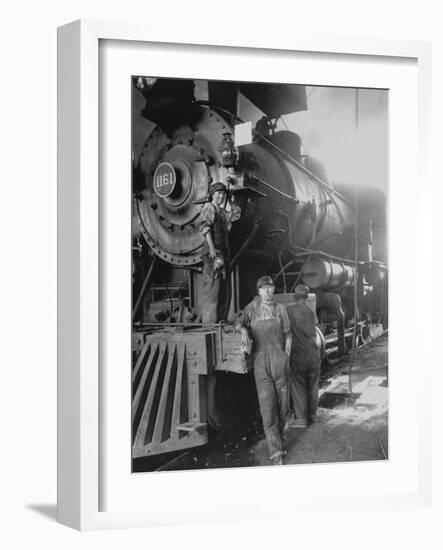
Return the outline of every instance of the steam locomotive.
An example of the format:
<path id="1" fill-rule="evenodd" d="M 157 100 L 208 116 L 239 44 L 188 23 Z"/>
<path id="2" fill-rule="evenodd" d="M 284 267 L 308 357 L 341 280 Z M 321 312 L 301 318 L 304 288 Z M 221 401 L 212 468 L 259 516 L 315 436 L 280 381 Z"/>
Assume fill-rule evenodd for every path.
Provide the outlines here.
<path id="1" fill-rule="evenodd" d="M 276 300 L 290 304 L 293 287 L 300 281 L 311 288 L 310 301 L 319 319 L 318 340 L 326 363 L 348 352 L 352 336 L 358 345 L 375 337 L 388 327 L 385 194 L 375 188 L 332 185 L 319 161 L 303 154 L 300 136 L 288 130 L 277 130 L 276 121 L 281 115 L 307 109 L 305 86 L 232 82 L 207 82 L 207 100 L 197 99 L 195 91 L 202 84 L 192 80 L 164 79 L 139 76 L 133 78 L 134 103 L 145 102 L 141 111 L 145 125 L 138 129 L 139 135 L 147 131 L 147 139 L 134 156 L 133 181 L 133 430 L 133 458 L 155 455 L 205 444 L 208 440 L 208 426 L 220 430 L 248 417 L 248 401 L 252 399 L 250 359 L 240 351 L 239 336 L 227 322 L 204 326 L 200 321 L 199 278 L 201 274 L 203 238 L 199 229 L 200 212 L 212 182 L 223 181 L 243 214 L 230 231 L 232 296 L 229 320 L 233 320 L 255 294 L 255 282 L 260 275 L 272 274 L 276 285 Z M 239 97 L 246 98 L 264 114 L 241 146 L 235 136 L 238 127 L 250 131 L 238 114 Z"/>

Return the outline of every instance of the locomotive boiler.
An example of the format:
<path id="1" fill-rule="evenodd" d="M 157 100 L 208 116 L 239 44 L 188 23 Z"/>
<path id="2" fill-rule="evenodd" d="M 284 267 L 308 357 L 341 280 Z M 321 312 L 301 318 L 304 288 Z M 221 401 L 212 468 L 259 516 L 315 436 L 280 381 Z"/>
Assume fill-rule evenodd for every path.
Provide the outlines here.
<path id="1" fill-rule="evenodd" d="M 241 218 L 233 226 L 230 234 L 232 295 L 229 320 L 233 321 L 255 294 L 255 282 L 262 274 L 272 274 L 276 285 L 276 299 L 284 303 L 290 303 L 292 290 L 299 281 L 311 287 L 311 300 L 319 318 L 319 342 L 327 359 L 346 353 L 355 326 L 358 341 L 363 342 L 387 326 L 387 289 L 385 203 L 384 195 L 374 189 L 334 185 L 328 179 L 320 163 L 304 154 L 299 136 L 290 130 L 277 131 L 275 121 L 281 115 L 307 108 L 304 86 L 239 83 L 209 83 L 208 101 L 196 99 L 195 81 L 134 77 L 135 92 L 146 101 L 141 115 L 149 122 L 149 134 L 134 163 L 133 189 L 134 235 L 133 271 L 134 275 L 133 308 L 133 457 L 148 456 L 207 443 L 208 425 L 218 430 L 248 417 L 245 395 L 251 394 L 248 358 L 239 349 L 239 336 L 228 323 L 204 326 L 200 321 L 202 247 L 204 240 L 199 229 L 202 204 L 206 201 L 210 184 L 217 181 L 225 182 L 231 198 L 241 207 Z M 264 113 L 245 144 L 238 145 L 235 128 L 241 124 L 237 107 L 240 93 Z"/>

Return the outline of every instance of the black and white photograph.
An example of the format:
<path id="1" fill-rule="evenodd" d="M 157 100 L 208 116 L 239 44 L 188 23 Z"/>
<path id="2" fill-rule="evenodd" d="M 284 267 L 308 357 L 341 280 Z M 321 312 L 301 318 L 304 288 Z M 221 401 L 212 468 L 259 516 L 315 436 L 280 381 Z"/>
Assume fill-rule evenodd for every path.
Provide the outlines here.
<path id="1" fill-rule="evenodd" d="M 326 86 L 306 84 L 175 79 L 152 75 L 131 76 L 132 111 L 132 231 L 132 472 L 146 472 L 388 460 L 389 394 L 388 322 L 389 90 Z"/>

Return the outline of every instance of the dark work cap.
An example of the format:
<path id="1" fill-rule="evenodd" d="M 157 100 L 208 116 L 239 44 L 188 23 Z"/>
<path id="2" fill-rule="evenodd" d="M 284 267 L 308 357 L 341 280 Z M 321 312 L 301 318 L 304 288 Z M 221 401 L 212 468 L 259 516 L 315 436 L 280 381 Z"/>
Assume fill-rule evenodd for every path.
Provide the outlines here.
<path id="1" fill-rule="evenodd" d="M 299 284 L 295 287 L 294 292 L 295 297 L 307 298 L 309 293 L 309 287 L 305 285 L 301 284 Z"/>
<path id="2" fill-rule="evenodd" d="M 225 184 L 221 182 L 215 182 L 210 185 L 209 192 L 210 195 L 214 194 L 217 191 L 222 191 L 227 192 L 227 188 Z"/>
<path id="3" fill-rule="evenodd" d="M 258 279 L 256 285 L 258 290 L 261 286 L 270 285 L 275 286 L 273 281 L 271 277 L 267 275 L 266 275 L 264 276 L 263 276 Z"/>

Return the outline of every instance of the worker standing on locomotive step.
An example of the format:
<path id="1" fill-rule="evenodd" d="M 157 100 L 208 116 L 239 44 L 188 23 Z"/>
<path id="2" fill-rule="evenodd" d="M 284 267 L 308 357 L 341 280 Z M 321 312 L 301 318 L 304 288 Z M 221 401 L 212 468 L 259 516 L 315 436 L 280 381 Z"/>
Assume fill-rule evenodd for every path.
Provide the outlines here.
<path id="1" fill-rule="evenodd" d="M 204 205 L 200 214 L 201 219 L 200 230 L 205 239 L 202 252 L 203 270 L 200 303 L 199 308 L 201 312 L 203 323 L 216 323 L 222 320 L 226 320 L 229 310 L 231 294 L 230 254 L 228 237 L 232 223 L 240 218 L 241 210 L 237 204 L 228 200 L 226 187 L 221 181 L 211 184 L 209 191 L 208 201 Z M 225 208 L 229 205 L 229 209 Z"/>
<path id="2" fill-rule="evenodd" d="M 241 345 L 245 349 L 252 347 L 254 375 L 257 389 L 260 410 L 271 461 L 278 465 L 283 463 L 284 447 L 284 436 L 287 426 L 289 407 L 289 359 L 292 337 L 289 318 L 285 306 L 277 303 L 273 300 L 275 288 L 271 276 L 263 276 L 258 279 L 257 284 L 258 295 L 245 307 L 241 319 L 236 328 L 242 333 Z"/>
<path id="3" fill-rule="evenodd" d="M 294 294 L 295 303 L 287 306 L 287 312 L 290 320 L 293 337 L 293 341 L 290 356 L 290 379 L 291 393 L 295 414 L 295 420 L 290 422 L 290 426 L 296 428 L 306 428 L 309 423 L 315 422 L 318 403 L 320 368 L 321 357 L 317 344 L 316 331 L 317 317 L 308 305 L 307 300 L 310 291 L 307 286 L 300 284 L 295 287 Z"/>

